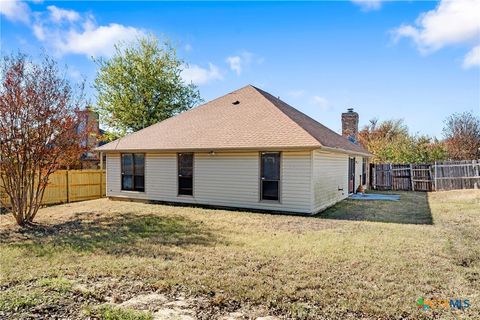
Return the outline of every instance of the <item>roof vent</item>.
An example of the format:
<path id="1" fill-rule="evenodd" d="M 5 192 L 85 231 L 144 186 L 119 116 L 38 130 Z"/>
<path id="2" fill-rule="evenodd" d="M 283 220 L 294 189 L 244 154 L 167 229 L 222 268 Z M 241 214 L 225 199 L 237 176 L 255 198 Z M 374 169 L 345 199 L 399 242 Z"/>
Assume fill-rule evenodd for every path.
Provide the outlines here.
<path id="1" fill-rule="evenodd" d="M 231 104 L 236 105 L 240 104 L 240 101 L 237 100 L 235 101 Z"/>
<path id="2" fill-rule="evenodd" d="M 354 136 L 348 136 L 347 139 L 351 142 L 355 144 L 357 144 L 357 142 Z"/>

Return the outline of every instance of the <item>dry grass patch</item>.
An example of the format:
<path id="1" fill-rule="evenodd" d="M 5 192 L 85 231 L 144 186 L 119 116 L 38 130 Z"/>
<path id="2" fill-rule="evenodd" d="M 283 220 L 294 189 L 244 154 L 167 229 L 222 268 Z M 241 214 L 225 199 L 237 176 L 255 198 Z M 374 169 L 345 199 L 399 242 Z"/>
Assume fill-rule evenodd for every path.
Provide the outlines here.
<path id="1" fill-rule="evenodd" d="M 395 201 L 356 200 L 348 199 L 343 201 L 321 213 L 318 217 L 333 219 L 367 221 L 393 223 L 416 224 L 433 224 L 429 198 L 429 194 L 422 192 L 392 192 L 386 191 L 379 193 L 386 194 L 401 194 L 401 201 Z"/>
<path id="2" fill-rule="evenodd" d="M 346 200 L 319 217 L 299 217 L 110 201 L 105 199 L 45 208 L 40 211 L 37 229 L 24 231 L 13 226 L 8 216 L 0 216 L 0 288 L 0 315 L 28 317 L 34 311 L 38 314 L 53 314 L 47 306 L 53 302 L 34 300 L 37 304 L 21 303 L 15 308 L 1 308 L 26 292 L 40 292 L 47 296 L 61 295 L 63 305 L 53 311 L 74 318 L 85 318 L 85 308 L 92 310 L 108 301 L 122 302 L 141 294 L 160 292 L 174 299 L 178 294 L 202 298 L 196 309 L 197 318 L 216 318 L 241 309 L 245 316 L 274 315 L 293 318 L 366 319 L 426 319 L 459 316 L 475 319 L 480 312 L 480 209 L 480 191 L 424 193 L 403 193 L 401 202 L 363 202 Z M 421 296 L 425 297 L 470 299 L 472 306 L 464 311 L 439 310 L 435 313 L 418 311 L 415 302 Z"/>

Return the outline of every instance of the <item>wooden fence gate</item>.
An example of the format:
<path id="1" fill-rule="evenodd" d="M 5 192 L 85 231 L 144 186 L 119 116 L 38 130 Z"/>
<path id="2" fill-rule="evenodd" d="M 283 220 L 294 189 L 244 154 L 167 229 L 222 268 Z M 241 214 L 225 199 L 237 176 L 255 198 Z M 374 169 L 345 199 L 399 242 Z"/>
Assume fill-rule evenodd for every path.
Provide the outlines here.
<path id="1" fill-rule="evenodd" d="M 429 164 L 411 164 L 412 179 L 411 177 L 412 185 L 412 189 L 410 190 L 417 191 L 433 191 L 434 180 L 432 173 L 432 166 Z"/>
<path id="2" fill-rule="evenodd" d="M 430 164 L 371 164 L 370 171 L 371 175 L 370 179 L 372 188 L 378 190 L 405 190 L 422 191 L 445 190 L 480 188 L 480 160 L 465 160 L 461 161 L 447 161 Z"/>

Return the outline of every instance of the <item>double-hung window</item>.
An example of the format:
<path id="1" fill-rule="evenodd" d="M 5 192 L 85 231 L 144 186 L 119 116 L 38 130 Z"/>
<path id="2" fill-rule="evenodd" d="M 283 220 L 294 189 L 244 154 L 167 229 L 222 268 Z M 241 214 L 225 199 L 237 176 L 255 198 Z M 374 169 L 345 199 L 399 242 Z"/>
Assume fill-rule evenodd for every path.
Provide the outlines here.
<path id="1" fill-rule="evenodd" d="M 261 152 L 261 166 L 260 181 L 261 187 L 261 200 L 270 200 L 279 201 L 280 197 L 280 152 Z"/>
<path id="2" fill-rule="evenodd" d="M 145 155 L 138 153 L 125 153 L 121 155 L 121 184 L 122 190 L 133 191 L 139 191 L 143 192 L 145 190 L 144 185 L 144 171 Z"/>

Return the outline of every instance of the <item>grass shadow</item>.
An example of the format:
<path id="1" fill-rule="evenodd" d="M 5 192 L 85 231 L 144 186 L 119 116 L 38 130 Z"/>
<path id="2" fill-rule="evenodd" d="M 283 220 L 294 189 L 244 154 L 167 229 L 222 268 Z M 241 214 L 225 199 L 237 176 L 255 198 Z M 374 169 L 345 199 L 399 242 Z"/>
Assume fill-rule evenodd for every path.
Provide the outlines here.
<path id="1" fill-rule="evenodd" d="M 108 254 L 119 255 L 128 255 L 146 257 L 155 257 L 172 253 L 171 248 L 198 245 L 205 246 L 214 245 L 218 240 L 210 230 L 201 222 L 195 222 L 183 217 L 175 216 L 140 215 L 132 213 L 126 213 L 103 217 L 86 212 L 77 214 L 68 221 L 57 224 L 47 225 L 36 225 L 31 227 L 0 231 L 0 242 L 9 244 L 31 250 L 40 255 L 63 249 L 81 252 L 91 252 L 100 251 Z"/>
<path id="2" fill-rule="evenodd" d="M 400 194 L 400 201 L 370 200 L 362 200 L 346 199 L 340 202 L 317 215 L 316 217 L 321 218 L 345 220 L 381 222 L 405 224 L 422 224 L 433 225 L 433 220 L 430 207 L 428 201 L 428 194 L 423 192 L 387 192 L 380 192 L 386 194 Z"/>

